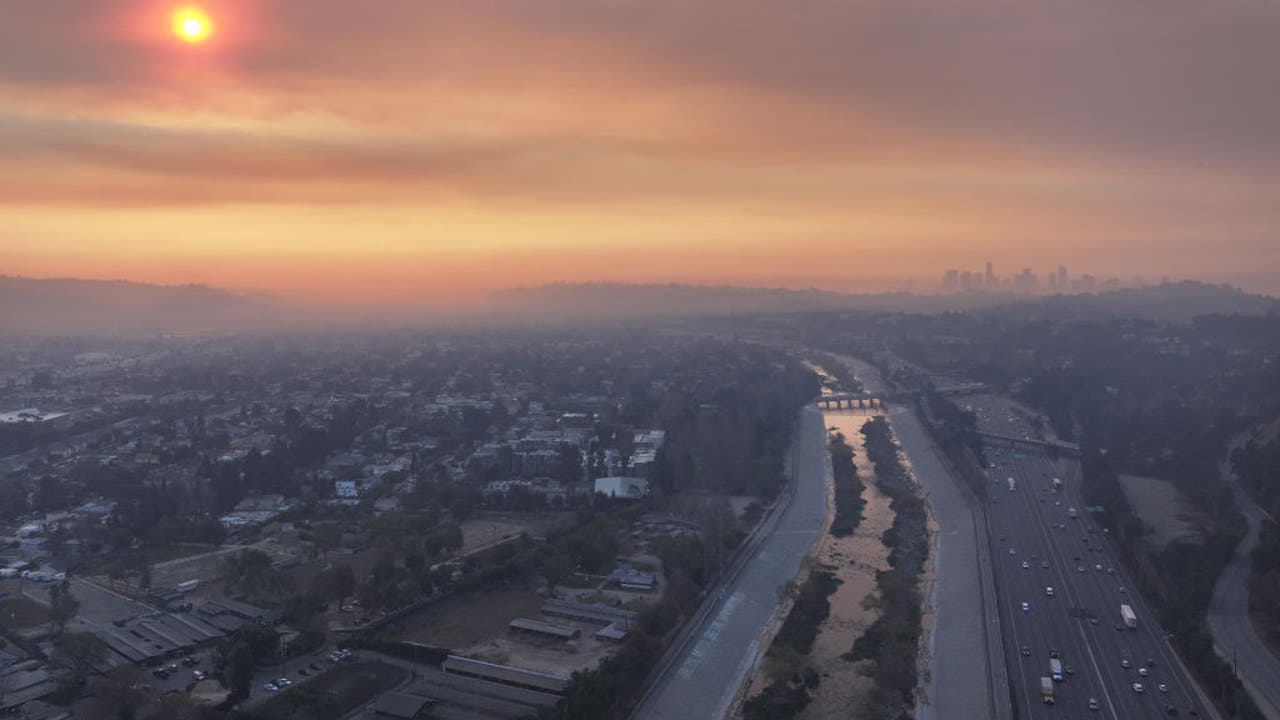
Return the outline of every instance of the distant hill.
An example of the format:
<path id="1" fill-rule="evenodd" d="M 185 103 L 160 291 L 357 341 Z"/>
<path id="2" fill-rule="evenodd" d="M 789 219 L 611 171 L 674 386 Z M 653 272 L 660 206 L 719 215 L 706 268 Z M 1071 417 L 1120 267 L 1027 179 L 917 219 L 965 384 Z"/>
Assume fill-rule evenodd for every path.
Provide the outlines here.
<path id="1" fill-rule="evenodd" d="M 0 333 L 18 334 L 128 333 L 183 332 L 241 329 L 266 324 L 280 315 L 279 310 L 269 304 L 202 285 L 163 286 L 123 281 L 105 281 L 70 279 L 33 279 L 0 275 Z"/>
<path id="2" fill-rule="evenodd" d="M 490 309 L 499 313 L 571 318 L 675 317 L 705 315 L 728 315 L 853 310 L 929 312 L 986 307 L 1011 302 L 1017 295 L 979 293 L 947 296 L 904 293 L 848 294 L 812 289 L 799 290 L 732 286 L 706 286 L 675 284 L 584 283 L 580 284 L 555 284 L 502 291 L 493 295 Z"/>
<path id="3" fill-rule="evenodd" d="M 1040 298 L 1030 308 L 1026 302 L 1008 306 L 1006 310 L 1024 315 L 1037 310 L 1059 318 L 1095 319 L 1109 317 L 1130 317 L 1145 318 L 1167 322 L 1185 322 L 1197 316 L 1221 314 L 1260 315 L 1280 313 L 1280 299 L 1247 293 L 1232 286 L 1210 284 L 1193 281 L 1183 281 L 1146 287 L 1116 290 L 1099 294 L 1059 295 Z"/>
<path id="4" fill-rule="evenodd" d="M 834 311 L 906 312 L 978 311 L 1051 314 L 1058 317 L 1103 318 L 1113 316 L 1142 317 L 1168 321 L 1180 321 L 1207 314 L 1263 314 L 1280 311 L 1280 299 L 1241 292 L 1235 287 L 1189 282 L 1120 290 L 1097 294 L 1034 296 L 976 291 L 945 295 L 923 295 L 906 293 L 846 294 L 812 289 L 800 290 L 722 286 L 615 284 L 609 283 L 557 284 L 504 291 L 493 296 L 493 311 L 528 316 L 536 315 L 551 319 L 669 317 Z"/>

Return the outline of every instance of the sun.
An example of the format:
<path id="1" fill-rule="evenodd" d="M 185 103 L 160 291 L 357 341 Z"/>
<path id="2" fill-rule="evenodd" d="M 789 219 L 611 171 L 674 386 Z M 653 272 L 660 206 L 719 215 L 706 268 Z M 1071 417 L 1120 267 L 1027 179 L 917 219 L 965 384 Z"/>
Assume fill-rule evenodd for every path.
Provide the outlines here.
<path id="1" fill-rule="evenodd" d="M 213 31 L 213 25 L 208 15 L 200 9 L 192 6 L 187 6 L 174 11 L 172 18 L 172 26 L 174 34 L 180 39 L 187 43 L 196 44 L 201 43 L 208 39 Z"/>

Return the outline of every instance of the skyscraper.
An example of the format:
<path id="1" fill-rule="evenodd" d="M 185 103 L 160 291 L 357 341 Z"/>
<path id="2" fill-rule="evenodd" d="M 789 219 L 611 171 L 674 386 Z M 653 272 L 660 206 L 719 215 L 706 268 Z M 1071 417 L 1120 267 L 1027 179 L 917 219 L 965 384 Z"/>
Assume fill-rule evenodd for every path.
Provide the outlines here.
<path id="1" fill-rule="evenodd" d="M 992 261 L 986 261 L 985 268 L 984 285 L 989 288 L 995 287 L 997 285 L 994 274 Z"/>
<path id="2" fill-rule="evenodd" d="M 1059 264 L 1057 270 L 1057 283 L 1058 287 L 1065 290 L 1068 286 L 1068 275 L 1065 265 Z"/>

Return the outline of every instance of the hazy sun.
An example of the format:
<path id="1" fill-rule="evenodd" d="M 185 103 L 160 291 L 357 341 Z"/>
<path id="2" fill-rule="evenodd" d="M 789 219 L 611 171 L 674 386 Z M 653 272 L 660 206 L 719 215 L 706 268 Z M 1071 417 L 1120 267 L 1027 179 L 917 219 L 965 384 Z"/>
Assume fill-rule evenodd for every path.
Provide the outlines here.
<path id="1" fill-rule="evenodd" d="M 198 8 L 189 6 L 176 10 L 173 15 L 173 32 L 182 40 L 189 43 L 201 43 L 211 35 L 213 28 L 212 24 L 207 14 Z"/>

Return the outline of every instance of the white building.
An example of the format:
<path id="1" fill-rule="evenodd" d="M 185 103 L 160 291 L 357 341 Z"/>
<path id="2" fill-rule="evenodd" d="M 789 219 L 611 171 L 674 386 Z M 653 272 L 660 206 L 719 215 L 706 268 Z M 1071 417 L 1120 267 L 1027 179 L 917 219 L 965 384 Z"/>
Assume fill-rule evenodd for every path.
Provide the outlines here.
<path id="1" fill-rule="evenodd" d="M 337 480 L 334 485 L 335 491 L 335 495 L 340 498 L 348 498 L 346 499 L 358 498 L 360 493 L 359 489 L 359 485 L 356 481 L 350 480 Z"/>
<path id="2" fill-rule="evenodd" d="M 648 493 L 648 481 L 641 478 L 614 476 L 598 478 L 595 483 L 595 492 L 604 494 L 610 497 L 629 499 L 639 499 Z"/>

